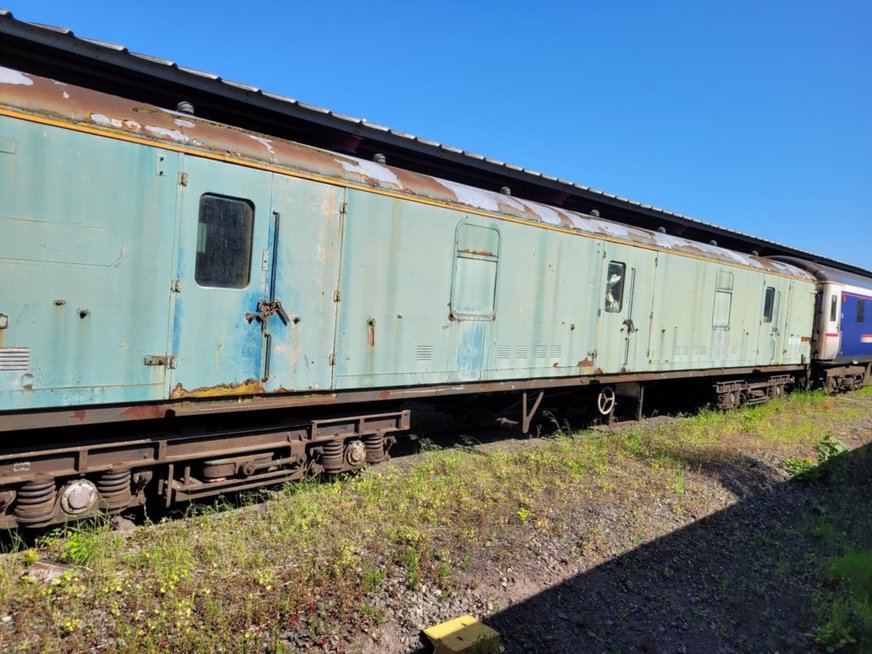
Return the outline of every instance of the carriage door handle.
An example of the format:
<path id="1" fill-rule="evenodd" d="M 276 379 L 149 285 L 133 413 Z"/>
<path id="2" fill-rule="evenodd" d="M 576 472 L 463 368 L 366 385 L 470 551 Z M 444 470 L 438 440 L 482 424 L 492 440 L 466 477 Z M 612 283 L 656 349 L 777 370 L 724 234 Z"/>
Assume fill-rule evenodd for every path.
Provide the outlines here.
<path id="1" fill-rule="evenodd" d="M 269 335 L 269 330 L 268 323 L 270 316 L 277 315 L 284 325 L 289 324 L 289 317 L 282 305 L 281 301 L 277 299 L 272 300 L 262 299 L 257 302 L 256 312 L 252 312 L 246 313 L 246 320 L 250 323 L 256 320 L 261 323 L 262 329 L 265 335 Z"/>

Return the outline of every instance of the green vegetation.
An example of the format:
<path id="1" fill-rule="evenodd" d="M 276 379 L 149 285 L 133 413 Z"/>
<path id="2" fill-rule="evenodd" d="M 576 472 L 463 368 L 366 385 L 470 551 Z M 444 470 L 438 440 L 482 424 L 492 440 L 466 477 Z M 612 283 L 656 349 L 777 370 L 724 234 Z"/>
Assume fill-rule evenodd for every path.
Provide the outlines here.
<path id="1" fill-rule="evenodd" d="M 833 584 L 834 590 L 829 593 L 824 610 L 827 619 L 815 635 L 816 642 L 824 646 L 829 653 L 842 650 L 860 652 L 872 652 L 872 550 L 854 551 L 829 559 L 826 572 L 828 580 Z"/>
<path id="2" fill-rule="evenodd" d="M 52 532 L 27 551 L 21 543 L 0 562 L 0 613 L 11 612 L 13 628 L 0 631 L 0 651 L 88 650 L 95 647 L 141 652 L 282 650 L 277 635 L 284 630 L 307 629 L 313 643 L 386 620 L 384 613 L 369 600 L 393 579 L 411 590 L 424 585 L 450 597 L 459 576 L 474 570 L 484 545 L 495 538 L 523 538 L 524 533 L 579 529 L 564 522 L 564 508 L 594 501 L 607 502 L 631 513 L 639 496 L 662 495 L 676 515 L 702 517 L 723 507 L 702 505 L 693 490 L 700 476 L 725 468 L 741 469 L 746 455 L 757 455 L 781 462 L 817 459 L 816 469 L 837 458 L 846 446 L 834 436 L 855 417 L 872 413 L 871 406 L 817 393 L 796 393 L 775 402 L 732 412 L 703 411 L 696 416 L 647 422 L 611 431 L 561 432 L 553 438 L 514 442 L 513 448 L 463 446 L 448 450 L 422 438 L 420 457 L 408 466 L 384 465 L 343 481 L 295 483 L 269 493 L 267 502 L 241 498 L 242 508 L 231 508 L 227 502 L 191 507 L 185 519 L 142 526 L 127 536 L 110 531 L 105 523 L 82 524 Z M 833 615 L 824 615 L 816 638 L 824 647 L 860 647 L 869 625 L 869 577 L 861 575 L 871 553 L 838 551 L 820 581 L 832 595 Z M 63 561 L 73 567 L 54 581 L 30 581 L 29 569 L 39 560 Z M 606 537 L 596 523 L 585 525 L 580 544 L 585 552 L 608 552 Z M 661 535 L 656 524 L 642 523 L 633 541 L 641 543 Z M 865 390 L 853 398 L 869 397 Z"/>

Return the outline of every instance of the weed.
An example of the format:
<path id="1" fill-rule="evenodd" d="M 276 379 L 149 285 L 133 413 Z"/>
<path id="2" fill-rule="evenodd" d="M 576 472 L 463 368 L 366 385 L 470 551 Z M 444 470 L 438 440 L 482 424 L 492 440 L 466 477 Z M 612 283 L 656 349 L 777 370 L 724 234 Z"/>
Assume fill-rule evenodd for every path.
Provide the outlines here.
<path id="1" fill-rule="evenodd" d="M 522 507 L 517 510 L 517 514 L 519 519 L 522 524 L 528 520 L 530 512 L 527 508 Z"/>
<path id="2" fill-rule="evenodd" d="M 405 582 L 408 588 L 413 590 L 417 588 L 419 581 L 421 556 L 417 549 L 409 545 L 404 551 L 402 555 L 402 564 L 405 569 Z"/>
<path id="3" fill-rule="evenodd" d="M 808 480 L 815 477 L 814 472 L 816 468 L 816 464 L 808 457 L 797 458 L 799 457 L 793 457 L 784 460 L 781 465 L 795 478 L 802 480 Z"/>
<path id="4" fill-rule="evenodd" d="M 387 617 L 383 609 L 372 604 L 366 603 L 362 603 L 359 608 L 359 613 L 362 618 L 371 623 L 377 625 L 383 624 L 387 621 Z"/>
<path id="5" fill-rule="evenodd" d="M 672 490 L 677 494 L 683 494 L 685 491 L 685 476 L 683 472 L 680 472 L 676 477 L 676 478 L 672 485 Z"/>
<path id="6" fill-rule="evenodd" d="M 410 440 L 416 440 L 418 444 L 418 452 L 434 452 L 442 450 L 443 446 L 428 437 L 418 437 L 410 436 Z"/>
<path id="7" fill-rule="evenodd" d="M 784 459 L 782 466 L 796 479 L 802 481 L 813 481 L 823 479 L 831 473 L 839 456 L 845 452 L 847 448 L 842 441 L 829 435 L 826 435 L 820 439 L 816 445 L 818 460 L 816 464 L 808 457 Z"/>
<path id="8" fill-rule="evenodd" d="M 378 588 L 382 584 L 385 575 L 383 570 L 369 567 L 364 567 L 362 574 L 362 587 L 365 592 L 371 592 Z"/>
<path id="9" fill-rule="evenodd" d="M 819 461 L 822 464 L 839 455 L 845 452 L 847 448 L 842 441 L 829 435 L 825 435 L 819 442 L 817 446 Z"/>
<path id="10" fill-rule="evenodd" d="M 104 536 L 108 531 L 108 524 L 104 521 L 96 521 L 94 522 L 84 522 L 62 530 L 62 536 L 66 539 L 62 546 L 61 557 L 64 561 L 80 566 L 86 566 L 96 554 Z"/>

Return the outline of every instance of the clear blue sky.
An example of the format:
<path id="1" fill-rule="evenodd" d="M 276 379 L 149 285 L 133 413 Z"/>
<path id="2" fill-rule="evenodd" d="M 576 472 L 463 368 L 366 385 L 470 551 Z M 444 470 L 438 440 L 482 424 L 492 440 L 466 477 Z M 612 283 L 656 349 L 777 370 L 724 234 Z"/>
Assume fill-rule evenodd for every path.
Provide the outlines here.
<path id="1" fill-rule="evenodd" d="M 872 4 L 868 0 L 732 2 L 623 1 L 510 3 L 485 1 L 395 2 L 166 2 L 130 3 L 6 0 L 16 18 L 70 27 L 80 36 L 121 43 L 130 48 L 434 140 L 872 269 Z"/>

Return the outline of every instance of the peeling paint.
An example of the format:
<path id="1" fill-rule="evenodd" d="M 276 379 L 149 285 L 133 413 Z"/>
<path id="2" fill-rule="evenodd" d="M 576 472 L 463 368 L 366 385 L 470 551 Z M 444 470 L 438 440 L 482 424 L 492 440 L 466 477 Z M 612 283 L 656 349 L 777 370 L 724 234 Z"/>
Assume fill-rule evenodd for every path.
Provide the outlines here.
<path id="1" fill-rule="evenodd" d="M 173 389 L 171 395 L 171 399 L 190 398 L 203 398 L 218 397 L 230 395 L 251 395 L 264 393 L 264 389 L 261 383 L 256 380 L 250 379 L 240 384 L 226 384 L 207 387 L 203 387 L 191 390 L 186 389 L 179 383 Z"/>
<path id="2" fill-rule="evenodd" d="M 102 114 L 96 113 L 92 113 L 91 118 L 92 122 L 103 126 L 116 128 L 117 129 L 124 129 L 124 123 L 120 119 L 114 118 L 110 118 Z"/>
<path id="3" fill-rule="evenodd" d="M 403 186 L 395 174 L 387 166 L 370 161 L 359 159 L 341 160 L 339 162 L 345 171 L 358 174 L 366 178 L 377 181 L 381 184 L 387 184 L 399 188 Z"/>
<path id="4" fill-rule="evenodd" d="M 15 70 L 3 67 L 0 67 L 0 84 L 21 85 L 30 86 L 34 83 L 32 79 L 25 75 Z"/>
<path id="5" fill-rule="evenodd" d="M 437 182 L 450 191 L 456 198 L 458 202 L 491 211 L 499 211 L 498 194 L 493 193 L 472 187 L 442 179 L 438 179 Z"/>
<path id="6" fill-rule="evenodd" d="M 149 125 L 145 125 L 144 129 L 152 134 L 178 142 L 183 143 L 187 143 L 189 140 L 187 136 L 177 130 L 172 130 L 160 127 Z"/>
<path id="7" fill-rule="evenodd" d="M 266 138 L 257 136 L 252 134 L 247 134 L 248 137 L 264 146 L 271 155 L 275 155 L 275 151 L 273 148 L 271 140 Z M 177 124 L 180 122 L 176 120 Z"/>

